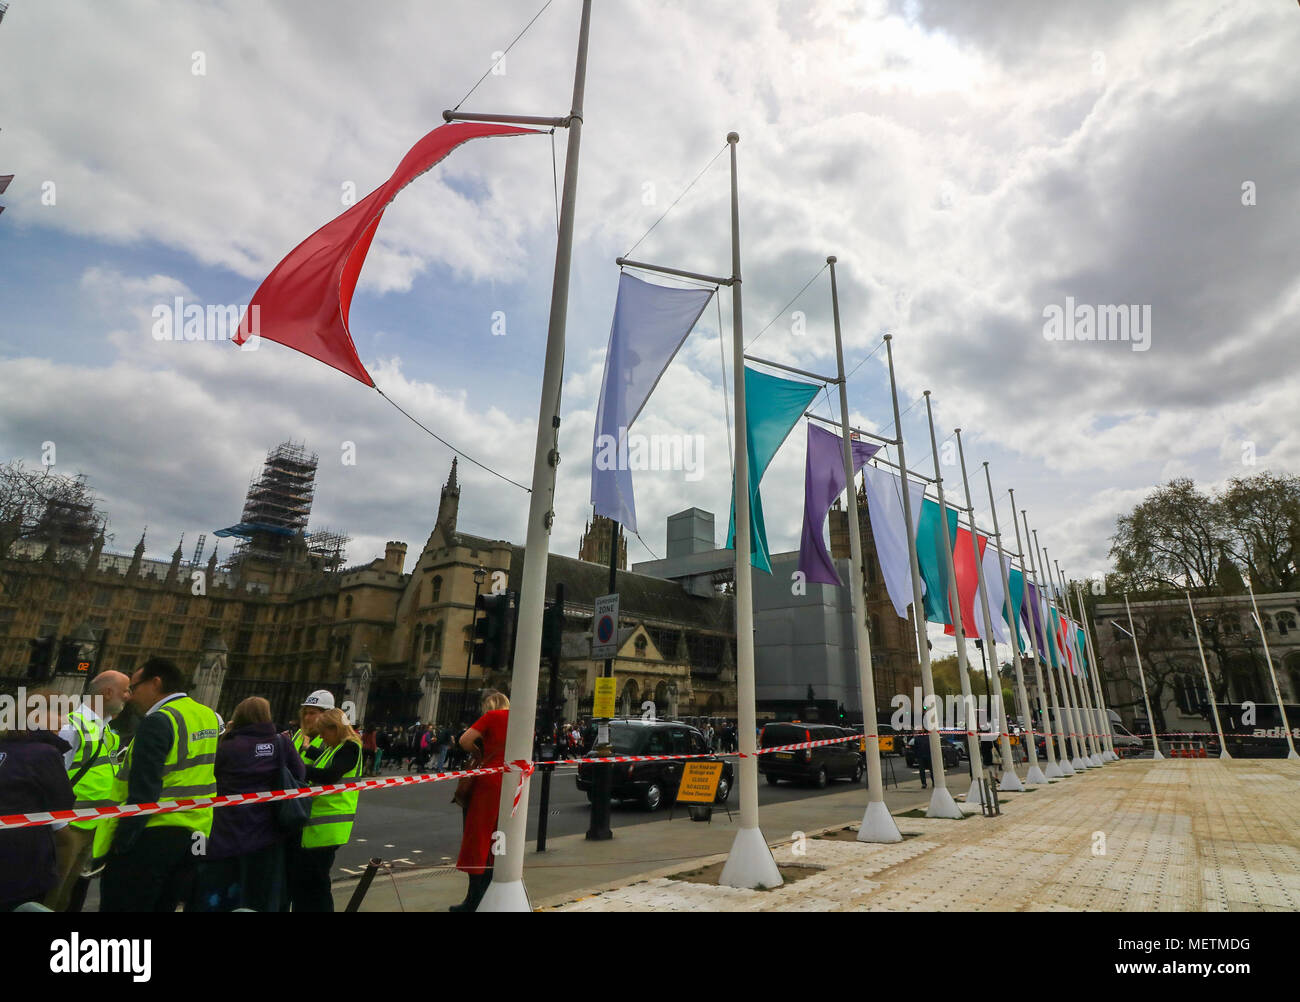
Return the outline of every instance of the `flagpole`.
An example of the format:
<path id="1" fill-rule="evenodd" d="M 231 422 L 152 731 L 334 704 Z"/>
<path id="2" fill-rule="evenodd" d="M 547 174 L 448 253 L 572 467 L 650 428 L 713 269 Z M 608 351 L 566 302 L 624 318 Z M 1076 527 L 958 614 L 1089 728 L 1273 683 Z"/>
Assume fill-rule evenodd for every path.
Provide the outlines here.
<path id="1" fill-rule="evenodd" d="M 1011 632 L 1011 647 L 1017 687 L 1018 707 L 1023 719 L 1027 745 L 1028 772 L 1024 782 L 1028 785 L 1046 785 L 1048 781 L 1038 764 L 1037 753 L 1030 706 L 1024 682 L 1022 662 L 1019 651 L 1019 610 L 1012 607 L 1013 599 L 1010 588 L 1007 567 L 1000 555 L 997 560 L 1004 590 L 1004 604 L 1007 622 Z M 996 544 L 1001 550 L 1001 538 L 988 461 L 983 463 Z"/>
<path id="2" fill-rule="evenodd" d="M 866 617 L 865 573 L 849 423 L 849 413 L 844 366 L 835 256 L 829 256 L 826 261 L 829 266 L 841 418 L 841 447 L 848 498 L 847 512 L 849 529 L 852 582 L 850 586 L 863 717 L 863 729 L 868 776 L 868 801 L 857 837 L 858 841 L 878 843 L 902 842 L 902 836 L 884 801 L 882 772 L 879 749 L 878 721 L 870 638 Z"/>
<path id="3" fill-rule="evenodd" d="M 1077 614 L 1078 619 L 1071 624 L 1074 631 L 1074 643 L 1084 670 L 1082 686 L 1088 697 L 1096 723 L 1095 743 L 1099 762 L 1103 765 L 1112 760 L 1107 740 L 1111 730 L 1108 716 L 1105 711 L 1104 704 L 1098 693 L 1095 662 L 1090 655 L 1085 631 L 1083 643 L 1077 637 L 1083 629 L 1082 623 L 1086 613 L 1078 587 L 1077 582 L 1067 582 L 1058 562 L 1058 572 L 1066 585 L 1067 593 L 1073 596 L 1071 604 L 1072 614 Z"/>
<path id="4" fill-rule="evenodd" d="M 1143 695 L 1144 703 L 1148 717 L 1153 747 L 1153 760 L 1163 760 L 1164 758 L 1159 748 L 1156 721 L 1150 704 L 1149 695 L 1143 670 L 1128 596 L 1126 592 L 1125 597 L 1126 612 L 1129 624 L 1129 634 L 1133 644 Z"/>
<path id="5" fill-rule="evenodd" d="M 1090 767 L 1083 752 L 1087 749 L 1083 742 L 1082 723 L 1075 705 L 1075 696 L 1070 685 L 1066 654 L 1057 641 L 1059 629 L 1059 611 L 1057 607 L 1056 592 L 1045 550 L 1040 543 L 1035 529 L 1033 534 L 1049 596 L 1046 619 L 1052 620 L 1048 634 L 1055 655 L 1063 699 L 1063 711 L 1069 715 L 1073 756 L 1071 763 L 1076 770 L 1082 771 Z"/>
<path id="6" fill-rule="evenodd" d="M 1115 752 L 1113 729 L 1109 715 L 1110 711 L 1106 699 L 1100 666 L 1092 636 L 1092 626 L 1088 619 L 1088 614 L 1084 600 L 1082 587 L 1076 583 L 1075 589 L 1077 602 L 1080 609 L 1081 622 L 1089 662 L 1093 667 L 1093 683 L 1100 711 L 1104 719 L 1104 731 L 1106 747 L 1106 755 L 1109 761 L 1120 761 L 1120 756 Z"/>
<path id="7" fill-rule="evenodd" d="M 1074 685 L 1078 694 L 1080 712 L 1088 721 L 1090 726 L 1084 736 L 1089 755 L 1088 760 L 1090 766 L 1101 768 L 1104 764 L 1100 754 L 1101 740 L 1094 705 L 1087 685 L 1083 681 L 1086 676 L 1078 673 L 1072 673 Z M 1074 615 L 1072 599 L 1058 560 L 1052 559 L 1056 570 L 1058 586 L 1061 590 L 1061 600 L 1065 608 L 1067 639 L 1073 649 L 1073 654 L 1081 656 L 1077 640 L 1077 635 L 1072 618 Z"/>
<path id="8" fill-rule="evenodd" d="M 987 596 L 987 586 L 984 578 L 982 557 L 979 551 L 973 507 L 960 431 L 959 427 L 955 430 L 966 503 L 971 515 L 971 539 L 973 554 L 976 564 L 977 582 L 981 605 L 981 612 L 984 629 L 983 643 L 990 666 L 997 667 L 997 644 Z M 1023 792 L 1024 788 L 1015 770 L 1015 765 L 1006 726 L 1002 720 L 1004 709 L 996 715 L 999 722 L 999 740 L 1004 766 L 1003 775 L 999 784 L 999 791 Z M 999 708 L 1001 704 L 1000 674 L 995 689 Z M 1001 567 L 1001 560 L 995 552 L 994 556 Z M 989 707 L 990 715 L 993 708 Z"/>
<path id="9" fill-rule="evenodd" d="M 738 133 L 730 132 L 726 139 L 730 146 L 731 200 L 734 419 L 735 423 L 733 501 L 735 512 L 735 606 L 737 649 L 737 708 L 739 735 L 739 776 L 740 826 L 719 879 L 721 885 L 747 889 L 780 887 L 784 881 L 759 826 L 753 619 L 751 576 L 751 521 L 748 462 L 741 276 L 737 155 Z"/>
<path id="10" fill-rule="evenodd" d="M 504 754 L 505 762 L 532 761 L 550 532 L 553 521 L 565 340 L 592 0 L 583 0 L 574 82 L 544 368 L 537 427 L 524 561 L 521 578 L 518 629 L 511 684 L 512 702 Z M 495 859 L 490 883 L 477 908 L 481 911 L 532 911 L 522 875 L 528 813 L 528 784 L 524 773 L 504 773 L 498 810 L 498 829 L 504 836 L 504 853 Z"/>
<path id="11" fill-rule="evenodd" d="M 934 727 L 930 727 L 931 715 L 925 709 L 925 703 L 933 710 L 937 704 L 928 639 L 926 635 L 926 616 L 923 601 L 916 535 L 917 526 L 912 517 L 911 496 L 907 475 L 903 432 L 897 392 L 892 350 L 892 334 L 886 333 L 883 338 L 886 343 L 892 404 L 899 462 L 901 496 L 908 543 L 910 568 L 913 590 L 912 612 L 916 628 L 922 680 L 922 723 L 926 731 L 931 754 L 931 770 L 934 788 L 926 816 L 933 818 L 962 819 L 964 815 L 948 790 L 937 718 Z M 941 520 L 947 522 L 941 511 Z"/>
<path id="12" fill-rule="evenodd" d="M 1021 542 L 1019 521 L 1016 516 L 1014 489 L 1009 490 L 1017 548 L 1021 555 L 1022 573 L 1025 584 L 1025 605 L 1029 606 L 1028 630 L 1030 645 L 1038 678 L 1038 696 L 1048 764 L 1044 773 L 1049 781 L 1065 777 L 1067 773 L 1058 762 L 1056 751 L 1056 741 L 1061 740 L 1063 749 L 1063 739 L 1054 731 L 1048 701 L 1050 687 L 1052 703 L 1056 699 L 1050 671 L 1043 653 L 1045 646 L 1041 644 L 1036 625 L 1037 609 L 1036 582 L 1032 581 L 1026 556 L 1027 547 Z M 1031 584 L 1034 588 L 1034 594 L 1031 600 Z"/>
<path id="13" fill-rule="evenodd" d="M 1300 754 L 1297 754 L 1292 733 L 1287 716 L 1271 655 L 1253 589 L 1253 581 L 1247 581 L 1248 587 L 1255 619 L 1261 638 L 1281 716 L 1282 727 L 1285 733 L 1289 750 L 1288 759 L 1293 760 L 1300 759 Z"/>
<path id="14" fill-rule="evenodd" d="M 1227 749 L 1225 737 L 1222 727 L 1214 689 L 1211 681 L 1195 611 L 1190 594 L 1189 588 L 1186 593 L 1199 655 L 1201 660 L 1209 698 L 1220 743 L 1221 754 L 1220 759 L 1232 759 Z"/>
<path id="15" fill-rule="evenodd" d="M 971 784 L 966 797 L 966 803 L 973 806 L 981 803 L 979 778 L 983 773 L 977 732 L 971 728 L 977 725 L 974 702 L 971 689 L 960 598 L 956 577 L 953 557 L 955 541 L 950 538 L 937 441 L 935 434 L 929 390 L 924 391 L 940 513 L 940 523 L 949 583 L 949 599 L 958 659 L 958 672 L 961 684 L 971 778 Z M 976 762 L 980 762 L 979 773 L 976 773 Z"/>
<path id="16" fill-rule="evenodd" d="M 1052 705 L 1049 709 L 1049 721 L 1051 708 L 1056 710 L 1056 723 L 1062 729 L 1056 732 L 1059 752 L 1058 764 L 1063 776 L 1074 776 L 1077 770 L 1072 766 L 1068 742 L 1070 725 L 1066 717 L 1063 696 L 1058 700 L 1055 652 L 1050 633 L 1045 627 L 1048 617 L 1047 610 L 1043 607 L 1042 584 L 1037 571 L 1038 566 L 1026 512 L 1022 508 L 1021 515 L 1025 529 L 1025 549 L 1028 553 L 1035 594 L 1031 620 L 1036 632 L 1040 625 L 1044 626 L 1043 634 L 1037 638 L 1041 643 L 1040 651 L 1044 661 L 1044 671 L 1048 678 Z"/>

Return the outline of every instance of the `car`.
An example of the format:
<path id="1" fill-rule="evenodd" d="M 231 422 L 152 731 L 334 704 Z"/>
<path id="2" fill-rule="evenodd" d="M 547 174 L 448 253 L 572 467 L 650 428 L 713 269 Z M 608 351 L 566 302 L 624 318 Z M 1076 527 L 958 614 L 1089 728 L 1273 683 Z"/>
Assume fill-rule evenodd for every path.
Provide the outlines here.
<path id="1" fill-rule="evenodd" d="M 951 736 L 941 734 L 940 737 L 943 762 L 945 770 L 956 767 L 962 759 L 960 743 Z M 904 754 L 907 768 L 916 768 L 915 742 L 919 740 L 928 740 L 927 735 L 916 735 L 906 741 Z"/>
<path id="2" fill-rule="evenodd" d="M 811 748 L 759 755 L 759 770 L 770 785 L 777 785 L 782 779 L 805 782 L 824 789 L 832 779 L 848 779 L 855 783 L 860 782 L 866 768 L 859 739 Z M 759 737 L 759 748 L 767 748 L 840 738 L 859 738 L 855 731 L 828 724 L 791 722 L 787 723 L 770 723 L 764 726 Z"/>
<path id="3" fill-rule="evenodd" d="M 718 782 L 715 803 L 726 803 L 734 783 L 734 764 L 713 754 L 698 729 L 680 722 L 631 718 L 611 720 L 609 726 L 614 755 L 693 755 L 708 756 L 690 761 L 723 761 L 723 770 Z M 598 766 L 591 761 L 592 755 L 589 751 L 578 763 L 577 788 L 586 793 L 589 801 L 594 800 L 595 768 L 612 769 L 611 799 L 619 801 L 635 800 L 647 811 L 656 811 L 665 803 L 675 799 L 685 759 L 603 765 Z"/>

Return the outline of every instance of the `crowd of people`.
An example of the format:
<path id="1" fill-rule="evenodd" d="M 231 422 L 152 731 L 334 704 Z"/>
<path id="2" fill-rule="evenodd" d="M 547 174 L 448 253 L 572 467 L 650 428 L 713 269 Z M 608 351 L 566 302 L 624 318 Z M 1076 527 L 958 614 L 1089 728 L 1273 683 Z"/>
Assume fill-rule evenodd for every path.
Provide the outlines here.
<path id="1" fill-rule="evenodd" d="M 292 723 L 277 728 L 268 700 L 254 695 L 238 703 L 228 722 L 184 691 L 185 676 L 172 660 L 155 657 L 133 672 L 101 671 L 69 713 L 34 721 L 21 713 L 0 731 L 0 815 L 167 801 L 346 783 L 391 772 L 447 772 L 503 764 L 509 700 L 491 689 L 482 695 L 481 714 L 456 726 L 417 722 L 409 726 L 368 726 L 359 734 L 325 689 L 309 694 Z M 100 875 L 100 911 L 233 911 L 332 912 L 330 874 L 338 848 L 348 843 L 357 809 L 358 790 L 283 801 L 74 821 L 0 830 L 0 912 L 34 904 L 56 911 L 81 911 L 92 875 Z M 464 777 L 453 799 L 464 809 L 463 842 L 456 866 L 470 877 L 466 900 L 454 910 L 473 911 L 491 879 L 490 835 L 495 828 L 501 776 Z M 558 720 L 548 732 L 535 733 L 534 758 L 577 758 L 589 753 L 597 734 L 593 722 Z M 702 721 L 700 729 L 714 751 L 735 751 L 738 736 L 733 721 Z M 54 689 L 36 689 L 27 696 L 57 704 Z"/>

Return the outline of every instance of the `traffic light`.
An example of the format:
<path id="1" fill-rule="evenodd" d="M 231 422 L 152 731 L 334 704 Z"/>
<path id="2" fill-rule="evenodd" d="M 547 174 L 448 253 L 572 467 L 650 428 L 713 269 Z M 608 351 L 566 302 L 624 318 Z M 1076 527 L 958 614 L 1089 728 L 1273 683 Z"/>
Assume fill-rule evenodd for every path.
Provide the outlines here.
<path id="1" fill-rule="evenodd" d="M 553 603 L 548 603 L 543 614 L 541 657 L 544 662 L 560 656 L 562 638 L 563 618 L 562 611 Z"/>
<path id="2" fill-rule="evenodd" d="M 41 682 L 45 681 L 49 675 L 55 640 L 54 636 L 47 636 L 30 640 L 29 644 L 31 648 L 27 673 L 27 680 Z"/>
<path id="3" fill-rule="evenodd" d="M 515 592 L 506 592 L 499 595 L 479 595 L 476 599 L 476 609 L 479 614 L 475 622 L 475 634 L 472 663 L 495 670 L 502 670 L 509 666 L 512 657 L 517 605 Z"/>

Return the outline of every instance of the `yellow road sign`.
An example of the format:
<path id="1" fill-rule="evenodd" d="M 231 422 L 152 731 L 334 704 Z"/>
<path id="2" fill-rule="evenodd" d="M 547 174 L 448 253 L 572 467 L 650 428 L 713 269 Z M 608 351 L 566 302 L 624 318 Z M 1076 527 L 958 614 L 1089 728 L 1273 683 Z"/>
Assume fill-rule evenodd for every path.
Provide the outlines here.
<path id="1" fill-rule="evenodd" d="M 685 763 L 676 798 L 676 802 L 697 803 L 712 803 L 716 797 L 718 784 L 723 771 L 723 763 L 716 761 L 693 761 Z"/>
<path id="2" fill-rule="evenodd" d="M 616 680 L 611 677 L 599 677 L 595 679 L 594 702 L 592 716 L 597 719 L 609 719 L 616 716 Z"/>

